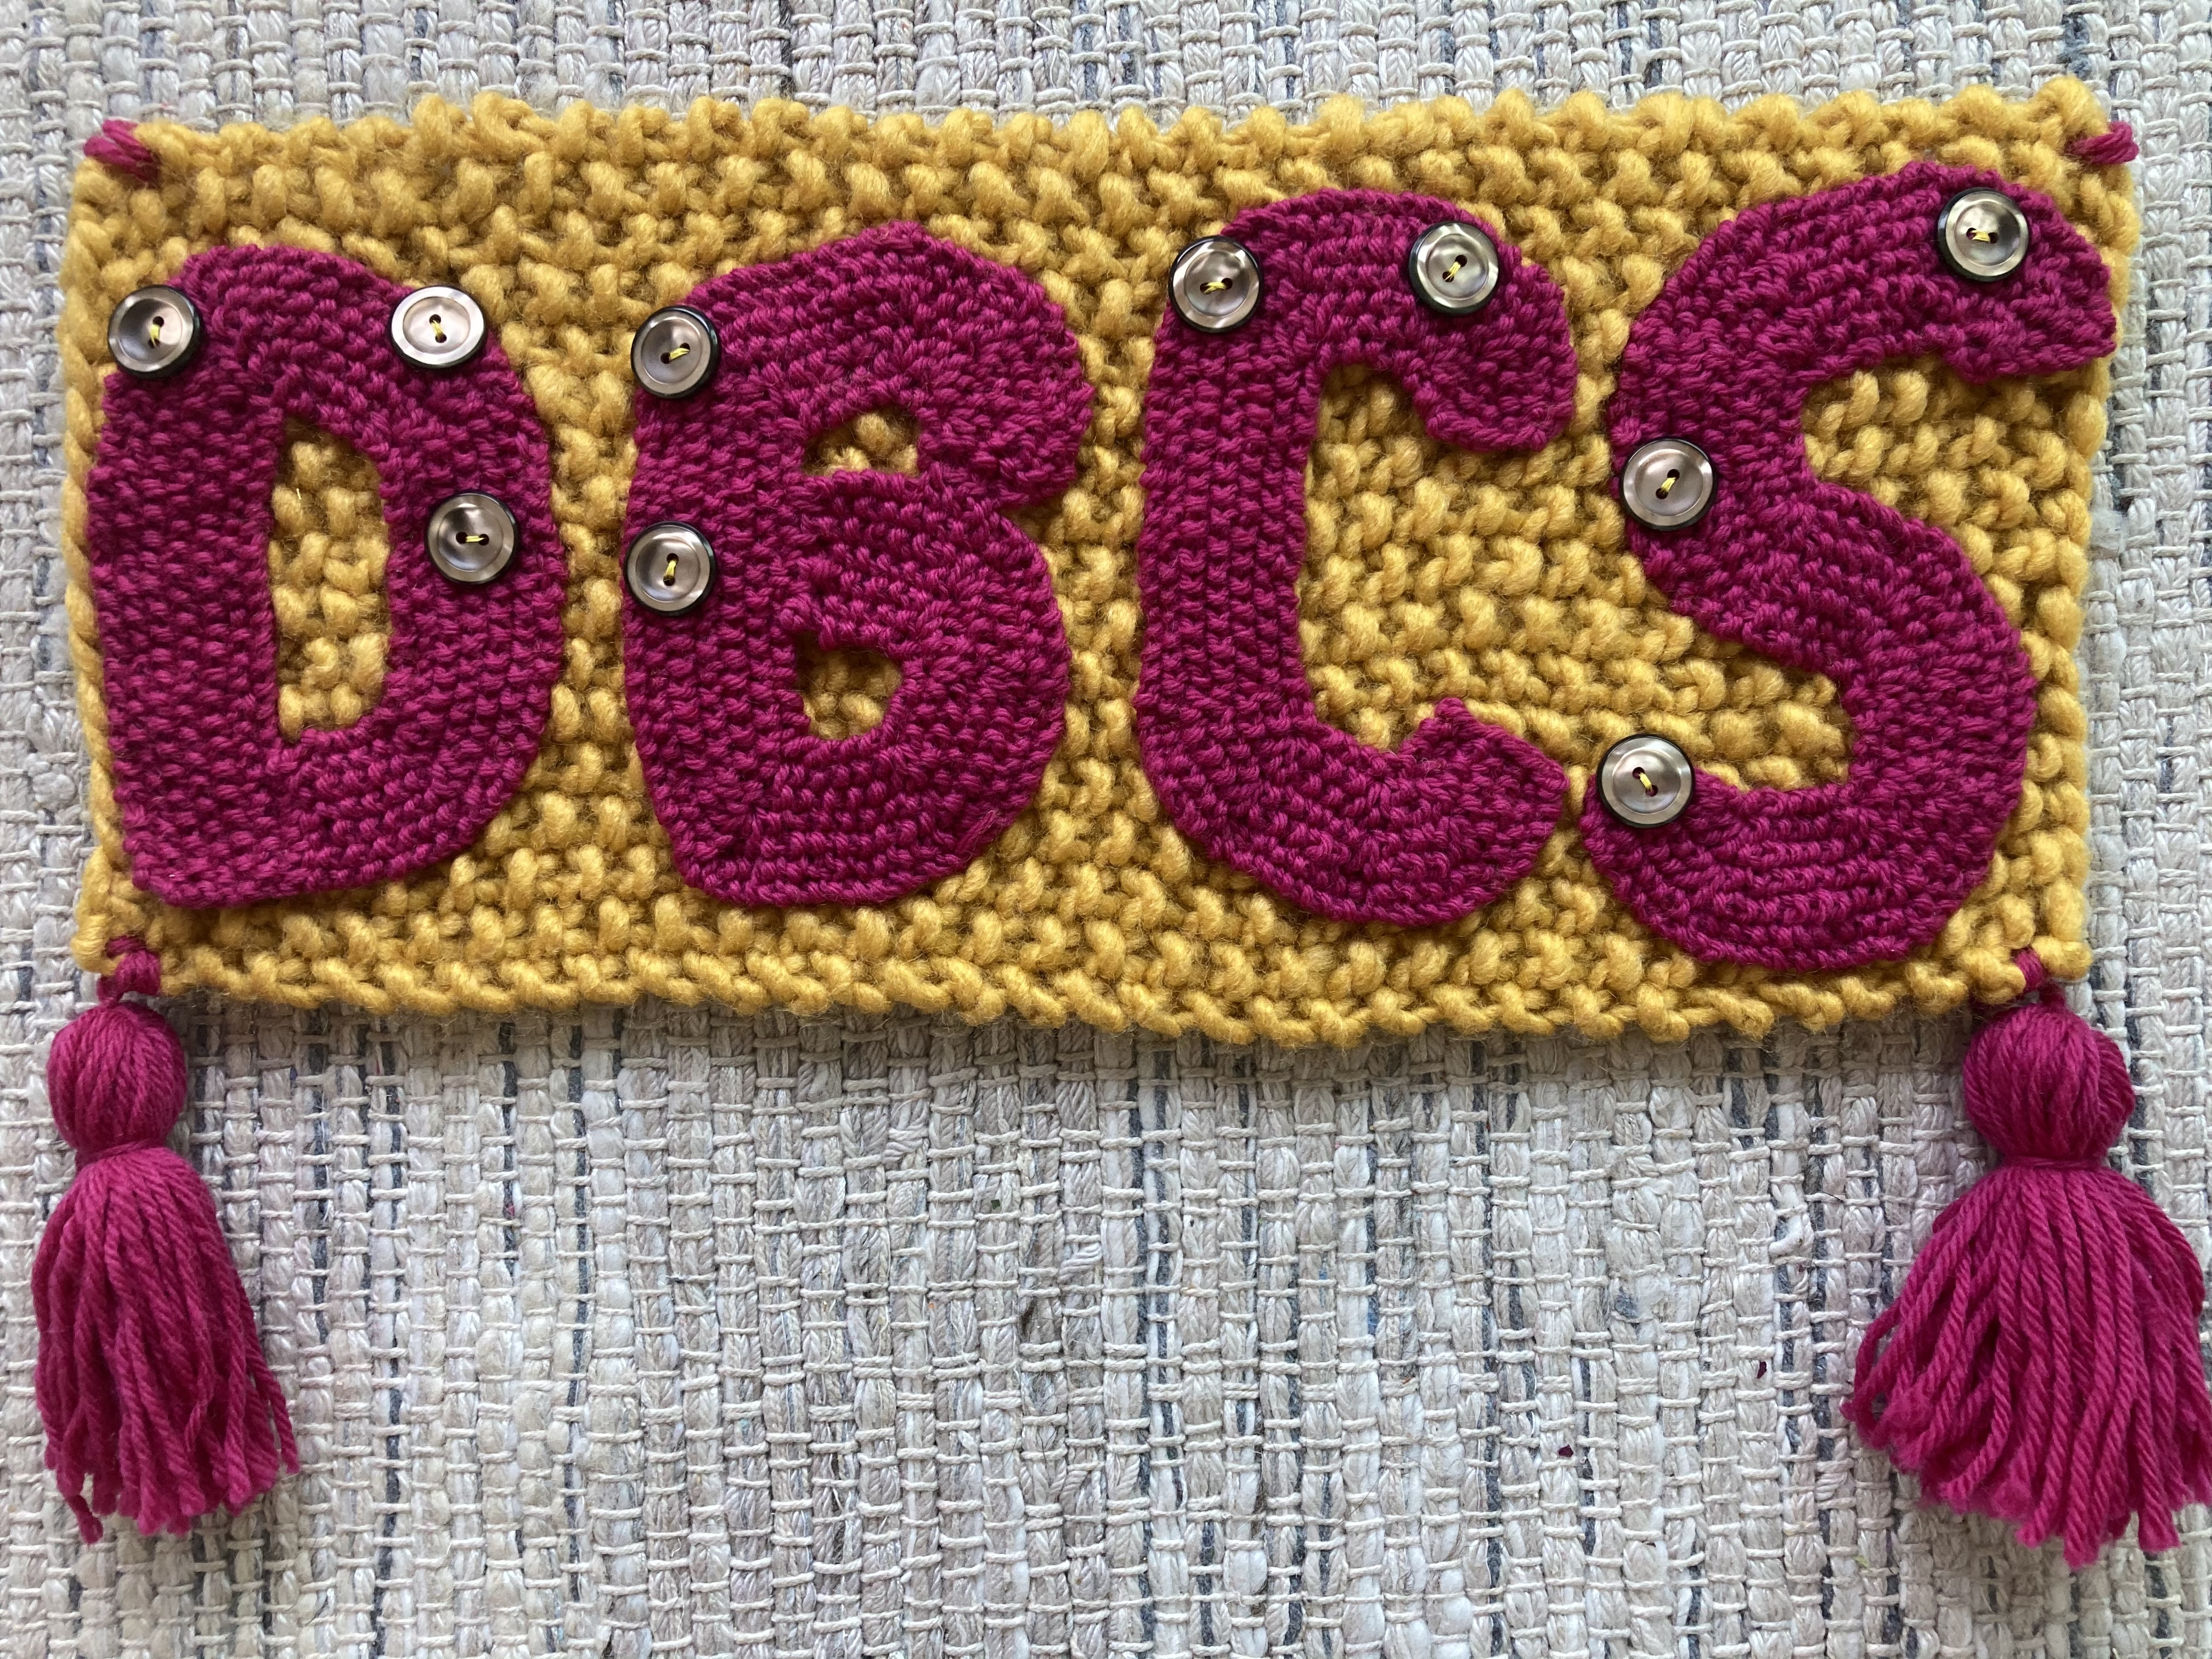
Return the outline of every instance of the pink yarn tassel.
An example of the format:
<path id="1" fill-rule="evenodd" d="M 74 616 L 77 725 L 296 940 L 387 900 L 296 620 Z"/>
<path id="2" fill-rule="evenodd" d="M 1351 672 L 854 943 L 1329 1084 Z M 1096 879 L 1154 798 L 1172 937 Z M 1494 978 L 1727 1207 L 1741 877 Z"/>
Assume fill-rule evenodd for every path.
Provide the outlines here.
<path id="1" fill-rule="evenodd" d="M 1984 1512 L 2014 1523 L 2025 1545 L 2062 1537 L 2069 1566 L 2085 1566 L 2138 1515 L 2141 1547 L 2153 1553 L 2176 1546 L 2175 1510 L 2212 1498 L 2212 1406 L 2198 1335 L 2203 1274 L 2185 1238 L 2141 1188 L 2106 1165 L 2106 1152 L 2126 1123 L 2135 1100 L 2124 1060 L 2115 1043 L 2067 1009 L 2058 987 L 2045 984 L 2039 1000 L 2002 1014 L 1972 1038 L 1963 1066 L 1966 1111 L 2003 1162 L 1942 1212 L 1894 1304 L 1875 1319 L 1859 1352 L 1854 1394 L 1844 1410 L 1868 1443 L 1920 1476 L 1923 1493 L 1959 1510 Z"/>
<path id="2" fill-rule="evenodd" d="M 185 1105 L 186 1062 L 180 1042 L 160 1014 L 121 995 L 159 993 L 157 961 L 126 941 L 115 974 L 100 983 L 100 1003 L 56 1035 L 48 1058 L 46 1085 L 57 1127 L 77 1153 L 77 1178 L 55 1207 L 34 1258 L 33 1289 L 39 1340 L 35 1391 L 47 1435 L 46 1462 L 88 1543 L 103 1532 L 96 1514 L 121 1513 L 144 1532 L 184 1532 L 193 1518 L 223 1505 L 235 1510 L 272 1486 L 281 1468 L 299 1468 L 288 1411 L 260 1348 L 252 1311 L 225 1244 L 211 1197 L 192 1167 L 166 1146 L 167 1134 Z"/>

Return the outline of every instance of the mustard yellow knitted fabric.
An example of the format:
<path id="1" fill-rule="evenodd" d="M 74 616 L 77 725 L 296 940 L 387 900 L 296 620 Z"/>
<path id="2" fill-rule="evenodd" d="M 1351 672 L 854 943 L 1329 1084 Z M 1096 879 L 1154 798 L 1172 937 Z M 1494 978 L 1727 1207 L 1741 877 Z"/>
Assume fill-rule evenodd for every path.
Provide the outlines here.
<path id="1" fill-rule="evenodd" d="M 1566 815 L 1533 872 L 1492 908 L 1452 926 L 1407 929 L 1321 921 L 1198 855 L 1164 818 L 1139 765 L 1130 712 L 1141 621 L 1133 587 L 1146 380 L 1173 255 L 1250 205 L 1334 185 L 1421 191 L 1498 224 L 1564 290 L 1580 366 L 1577 416 L 1565 435 L 1534 457 L 1458 453 L 1431 441 L 1394 384 L 1355 372 L 1331 382 L 1309 475 L 1310 552 L 1300 597 L 1308 672 L 1323 718 L 1377 745 L 1399 741 L 1445 696 L 1543 747 L 1581 790 L 1607 746 L 1639 729 L 1664 734 L 1719 776 L 1782 788 L 1840 776 L 1850 741 L 1829 684 L 1783 672 L 1672 615 L 1626 551 L 1601 416 L 1631 323 L 1705 234 L 1739 210 L 1931 159 L 1992 170 L 2048 195 L 2109 260 L 2117 301 L 2136 228 L 2124 173 L 2071 160 L 2065 146 L 2106 125 L 2084 87 L 2062 80 L 2020 104 L 1975 91 L 1942 106 L 1850 96 L 1808 112 L 1774 98 L 1737 110 L 1667 94 L 1620 113 L 1585 95 L 1545 116 L 1515 95 L 1480 113 L 1453 100 L 1368 117 L 1346 100 L 1303 127 L 1264 112 L 1234 128 L 1194 112 L 1163 132 L 1142 117 L 876 121 L 781 103 L 538 115 L 509 100 L 422 105 L 410 124 L 137 130 L 161 166 L 154 186 L 86 164 L 67 242 L 61 349 L 69 401 L 64 542 L 97 840 L 79 905 L 78 959 L 96 969 L 125 935 L 158 951 L 169 988 L 432 1012 L 714 998 L 741 1009 L 915 1008 L 1300 1043 L 1449 1028 L 1679 1037 L 1715 1022 L 1754 1035 L 1784 1016 L 1815 1024 L 2016 994 L 2012 952 L 2032 946 L 2060 976 L 2084 972 L 2085 724 L 2070 654 L 2081 629 L 2091 458 L 2104 439 L 2105 369 L 1973 389 L 1935 364 L 1902 364 L 1824 388 L 1803 420 L 1814 466 L 1951 534 L 2021 629 L 2042 691 L 2023 795 L 1984 882 L 1935 941 L 1905 962 L 1809 976 L 1700 963 L 1638 927 L 1595 873 Z M 132 887 L 109 780 L 97 623 L 83 572 L 84 482 L 98 441 L 108 309 L 206 247 L 253 241 L 337 251 L 401 283 L 457 283 L 479 300 L 545 422 L 569 578 L 566 659 L 540 752 L 521 790 L 465 856 L 376 889 L 210 913 L 168 908 Z M 1077 485 L 1021 521 L 1044 550 L 1074 653 L 1066 735 L 1029 810 L 963 874 L 885 907 L 745 910 L 684 888 L 647 802 L 623 699 L 617 554 L 633 456 L 630 332 L 702 279 L 901 218 L 1036 277 L 1077 332 L 1097 404 Z M 289 433 L 270 547 L 284 732 L 358 720 L 382 690 L 386 540 L 372 469 L 344 446 L 304 427 Z M 866 730 L 897 677 L 881 659 L 833 657 L 808 663 L 809 707 L 824 733 Z M 818 466 L 912 465 L 912 432 L 872 416 L 816 445 Z"/>

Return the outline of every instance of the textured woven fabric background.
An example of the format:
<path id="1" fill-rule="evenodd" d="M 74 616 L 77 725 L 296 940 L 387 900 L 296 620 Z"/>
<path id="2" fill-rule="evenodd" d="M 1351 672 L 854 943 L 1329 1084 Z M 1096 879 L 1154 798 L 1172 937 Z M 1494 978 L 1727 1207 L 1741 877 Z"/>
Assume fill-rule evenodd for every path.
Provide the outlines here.
<path id="1" fill-rule="evenodd" d="M 514 88 L 539 105 L 783 94 L 872 109 L 1311 106 L 1322 96 L 1706 94 L 2020 91 L 2062 70 L 2096 84 L 2140 135 L 2145 235 L 2121 359 L 2084 657 L 2093 726 L 2094 1016 L 2128 1046 L 2142 1101 L 2121 1156 L 2208 1253 L 2205 935 L 2212 916 L 2212 26 L 2206 0 L 1492 4 L 908 3 L 409 4 L 368 0 L 0 0 L 0 1418 L 9 1497 L 0 1645 L 20 1654 L 239 1653 L 1315 1654 L 2212 1655 L 2212 1522 L 2191 1512 L 2184 1548 L 2153 1563 L 2124 1548 L 2077 1577 L 1989 1524 L 1930 1512 L 1838 1422 L 1856 1335 L 1984 1152 L 1959 1120 L 1957 1024 L 1613 1047 L 1442 1040 L 1303 1055 L 908 1018 L 808 1022 L 671 1010 L 452 1024 L 193 1006 L 191 1152 L 214 1187 L 296 1419 L 307 1472 L 245 1515 L 178 1539 L 79 1544 L 42 1471 L 27 1276 L 38 1226 L 70 1173 L 37 1081 L 45 1042 L 83 994 L 64 947 L 84 834 L 82 760 L 63 638 L 54 274 L 76 149 L 103 118 L 159 111 L 200 124 L 403 112 L 416 96 Z"/>

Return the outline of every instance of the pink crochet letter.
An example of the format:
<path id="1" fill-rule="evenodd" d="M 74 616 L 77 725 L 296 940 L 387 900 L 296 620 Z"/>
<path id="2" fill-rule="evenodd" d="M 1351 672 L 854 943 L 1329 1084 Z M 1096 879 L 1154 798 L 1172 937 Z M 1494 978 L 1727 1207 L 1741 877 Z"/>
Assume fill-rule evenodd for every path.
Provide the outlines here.
<path id="1" fill-rule="evenodd" d="M 1401 380 L 1430 430 L 1445 441 L 1482 449 L 1537 447 L 1558 434 L 1571 413 L 1577 371 L 1560 295 L 1550 280 L 1500 240 L 1501 274 L 1490 302 L 1469 316 L 1443 317 L 1418 301 L 1407 277 L 1408 249 L 1427 227 L 1467 217 L 1438 200 L 1369 191 L 1323 191 L 1240 214 L 1223 232 L 1257 258 L 1263 295 L 1252 319 L 1230 334 L 1200 333 L 1170 310 L 1161 322 L 1147 398 L 1145 523 L 1138 550 L 1145 635 L 1135 712 L 1146 775 L 1175 823 L 1204 851 L 1324 916 L 1413 925 L 1449 921 L 1486 904 L 1528 870 L 1557 821 L 1565 787 L 1560 769 L 1534 746 L 1477 721 L 1450 698 L 1395 752 L 1379 751 L 1319 719 L 1303 664 L 1295 586 L 1307 555 L 1304 481 L 1325 377 L 1341 364 L 1367 364 Z"/>
<path id="2" fill-rule="evenodd" d="M 1623 362 L 1609 432 L 1617 459 L 1660 435 L 1694 441 L 1714 462 L 1717 497 L 1692 528 L 1655 534 L 1630 523 L 1630 544 L 1674 606 L 1713 634 L 1835 683 L 1856 734 L 1846 779 L 1803 791 L 1743 790 L 1700 774 L 1689 809 L 1663 829 L 1632 829 L 1612 820 L 1592 791 L 1582 828 L 1595 862 L 1639 920 L 1698 957 L 1794 970 L 1838 969 L 1907 953 L 1932 937 L 1987 872 L 1996 838 L 2019 797 L 2037 690 L 2015 631 L 1954 541 L 1864 495 L 1812 476 L 1799 423 L 1805 398 L 1820 383 L 1896 357 L 1935 354 L 1969 380 L 2060 372 L 2114 349 L 2108 270 L 2045 198 L 1981 173 L 1921 162 L 1894 174 L 1750 210 L 1710 235 L 1635 325 Z M 1939 262 L 1932 227 L 1950 196 L 1976 185 L 2001 186 L 2023 207 L 2033 229 L 2027 263 L 2010 277 L 1985 284 L 1955 276 Z"/>
<path id="3" fill-rule="evenodd" d="M 400 878 L 465 848 L 515 789 L 534 755 L 560 662 L 564 562 L 550 516 L 547 447 L 535 410 L 495 343 L 468 367 L 441 374 L 409 368 L 387 342 L 388 315 L 405 290 L 342 257 L 289 248 L 236 246 L 193 256 L 173 280 L 202 313 L 204 342 L 191 368 L 158 382 L 109 376 L 97 462 L 88 484 L 87 544 L 100 645 L 114 781 L 134 882 L 168 902 L 192 908 L 240 904 Z M 283 740 L 277 723 L 276 635 L 268 564 L 273 489 L 287 416 L 302 417 L 354 444 L 377 469 L 390 543 L 388 668 L 381 701 L 353 726 Z M 437 572 L 423 548 L 427 523 L 436 505 L 464 490 L 495 495 L 515 517 L 520 544 L 513 564 L 490 584 L 464 588 Z"/>
<path id="4" fill-rule="evenodd" d="M 1036 282 L 902 223 L 703 283 L 684 302 L 713 320 L 724 346 L 720 369 L 704 391 L 681 403 L 641 399 L 628 536 L 663 520 L 691 524 L 713 546 L 720 574 L 702 604 L 675 617 L 628 605 L 624 632 L 629 702 L 647 787 L 684 881 L 723 899 L 755 905 L 886 902 L 961 870 L 1018 815 L 1034 791 L 1061 732 L 1070 658 L 1048 573 L 1034 544 L 1003 516 L 1004 508 L 1048 498 L 1072 483 L 1091 400 L 1072 334 Z M 797 641 L 811 634 L 827 648 L 872 647 L 898 665 L 902 678 L 880 726 L 842 741 L 813 734 L 798 679 Z M 890 406 L 918 422 L 919 472 L 805 475 L 808 442 L 856 416 Z"/>

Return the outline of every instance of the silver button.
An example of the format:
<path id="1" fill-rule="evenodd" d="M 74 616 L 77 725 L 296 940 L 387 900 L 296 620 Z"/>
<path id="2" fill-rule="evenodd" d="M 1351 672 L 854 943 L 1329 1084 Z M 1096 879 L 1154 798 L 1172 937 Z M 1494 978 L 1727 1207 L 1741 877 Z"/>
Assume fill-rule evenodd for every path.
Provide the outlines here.
<path id="1" fill-rule="evenodd" d="M 107 329 L 107 343 L 112 357 L 122 370 L 139 379 L 160 379 L 175 374 L 188 365 L 197 354 L 204 333 L 199 316 L 191 300 L 180 291 L 165 285 L 137 289 L 112 310 Z"/>
<path id="2" fill-rule="evenodd" d="M 1674 531 L 1692 525 L 1704 514 L 1714 499 L 1717 480 L 1711 461 L 1702 449 L 1684 439 L 1658 438 L 1642 444 L 1632 452 L 1621 472 L 1620 497 L 1628 514 L 1648 530 Z"/>
<path id="3" fill-rule="evenodd" d="M 1656 828 L 1673 822 L 1688 808 L 1694 792 L 1694 773 L 1684 751 L 1671 741 L 1653 734 L 1637 734 L 1615 744 L 1601 759 L 1596 775 L 1601 803 L 1615 819 L 1632 828 Z"/>
<path id="4" fill-rule="evenodd" d="M 1212 236 L 1191 243 L 1176 257 L 1169 277 L 1170 299 L 1178 316 L 1191 327 L 1209 332 L 1226 332 L 1248 320 L 1257 309 L 1261 295 L 1261 276 L 1256 258 L 1240 244 L 1224 237 Z"/>
<path id="5" fill-rule="evenodd" d="M 633 598 L 643 607 L 663 615 L 680 615 L 696 606 L 705 597 L 714 577 L 714 557 L 710 546 L 700 532 L 688 525 L 672 521 L 653 525 L 641 532 L 630 543 L 624 561 L 625 584 Z"/>
<path id="6" fill-rule="evenodd" d="M 512 514 L 496 497 L 480 492 L 463 492 L 441 503 L 431 514 L 426 532 L 426 548 L 433 564 L 456 582 L 474 585 L 492 581 L 511 564 L 519 545 L 519 532 Z"/>
<path id="7" fill-rule="evenodd" d="M 1464 315 L 1480 309 L 1495 292 L 1501 270 L 1498 251 L 1492 239 L 1476 226 L 1448 222 L 1429 228 L 1413 242 L 1407 260 L 1407 277 L 1417 297 L 1430 308 L 1449 315 Z"/>
<path id="8" fill-rule="evenodd" d="M 2013 199 L 1995 189 L 1976 188 L 1952 197 L 1940 211 L 1936 226 L 1936 246 L 1944 264 L 1956 275 L 1978 282 L 1994 282 L 2013 274 L 2026 261 L 2030 242 L 2030 225 L 2025 213 Z"/>
<path id="9" fill-rule="evenodd" d="M 390 319 L 390 335 L 394 346 L 409 362 L 423 368 L 441 369 L 462 366 L 476 357 L 486 341 L 487 331 L 483 313 L 473 299 L 458 288 L 441 285 L 416 289 L 404 296 L 394 307 Z"/>
<path id="10" fill-rule="evenodd" d="M 680 306 L 664 308 L 649 316 L 633 338 L 630 358 L 635 380 L 649 393 L 665 398 L 681 398 L 700 389 L 713 374 L 720 358 L 719 337 L 710 320 L 699 312 Z"/>

